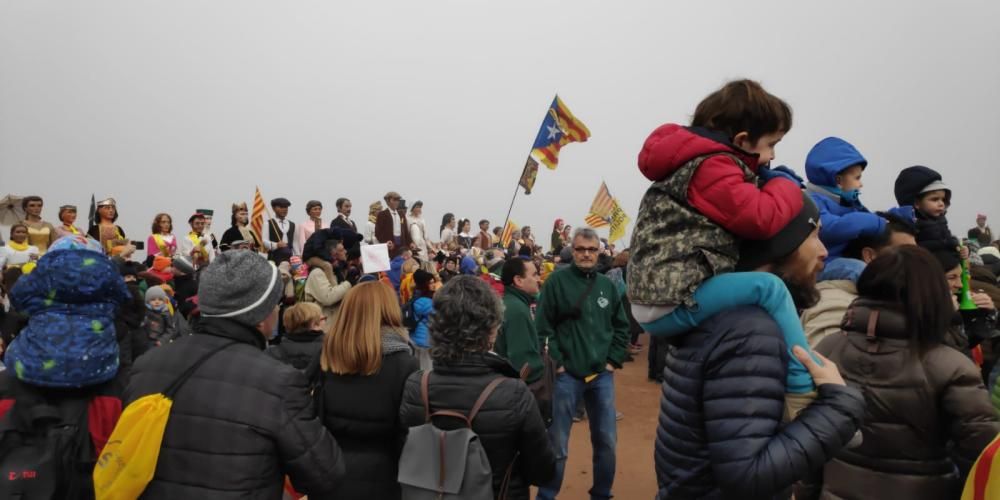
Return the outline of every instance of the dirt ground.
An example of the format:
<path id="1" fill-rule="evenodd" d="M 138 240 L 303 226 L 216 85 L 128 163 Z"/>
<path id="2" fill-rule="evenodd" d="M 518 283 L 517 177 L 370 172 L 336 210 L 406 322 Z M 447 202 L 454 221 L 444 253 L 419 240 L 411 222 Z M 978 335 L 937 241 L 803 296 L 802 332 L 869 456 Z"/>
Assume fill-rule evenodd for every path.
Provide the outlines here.
<path id="1" fill-rule="evenodd" d="M 616 404 L 618 411 L 624 412 L 624 418 L 618 422 L 617 465 L 613 493 L 616 499 L 627 500 L 648 500 L 654 498 L 656 491 L 656 482 L 653 461 L 653 450 L 659 403 L 660 385 L 647 380 L 647 364 L 648 338 L 644 335 L 641 341 L 645 349 L 635 356 L 635 362 L 625 363 L 625 369 L 616 373 Z M 569 454 L 562 490 L 558 498 L 562 500 L 589 500 L 588 491 L 592 484 L 591 446 L 588 425 L 585 421 L 574 424 L 570 435 Z"/>

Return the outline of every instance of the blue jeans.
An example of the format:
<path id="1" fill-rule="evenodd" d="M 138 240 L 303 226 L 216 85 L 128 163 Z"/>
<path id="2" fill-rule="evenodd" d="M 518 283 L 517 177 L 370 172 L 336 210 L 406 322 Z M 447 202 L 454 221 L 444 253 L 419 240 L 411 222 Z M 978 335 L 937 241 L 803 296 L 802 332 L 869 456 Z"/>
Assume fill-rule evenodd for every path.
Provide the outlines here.
<path id="1" fill-rule="evenodd" d="M 589 493 L 592 499 L 610 499 L 616 466 L 616 413 L 614 401 L 614 376 L 612 372 L 603 372 L 588 384 L 565 372 L 559 374 L 556 381 L 553 402 L 553 422 L 548 430 L 549 437 L 556 454 L 556 474 L 553 480 L 539 489 L 536 500 L 554 500 L 561 487 L 568 453 L 568 441 L 576 407 L 581 396 L 585 403 L 590 428 L 593 453 L 593 485 Z"/>

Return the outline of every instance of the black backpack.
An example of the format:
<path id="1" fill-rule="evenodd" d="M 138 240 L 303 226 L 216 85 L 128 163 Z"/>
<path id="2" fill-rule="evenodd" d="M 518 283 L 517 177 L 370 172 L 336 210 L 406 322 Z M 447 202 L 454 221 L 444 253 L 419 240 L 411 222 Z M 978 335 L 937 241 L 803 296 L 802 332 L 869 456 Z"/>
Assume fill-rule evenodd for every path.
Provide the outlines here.
<path id="1" fill-rule="evenodd" d="M 78 500 L 94 498 L 94 490 L 91 476 L 96 462 L 96 454 L 89 434 L 87 412 L 91 394 L 55 399 L 51 399 L 22 384 L 17 384 L 15 404 L 0 421 L 0 498 L 27 500 Z"/>
<path id="2" fill-rule="evenodd" d="M 403 318 L 403 324 L 406 329 L 407 327 L 408 332 L 412 334 L 419 323 L 417 319 L 414 304 L 418 297 L 414 297 L 404 304 L 402 312 Z"/>

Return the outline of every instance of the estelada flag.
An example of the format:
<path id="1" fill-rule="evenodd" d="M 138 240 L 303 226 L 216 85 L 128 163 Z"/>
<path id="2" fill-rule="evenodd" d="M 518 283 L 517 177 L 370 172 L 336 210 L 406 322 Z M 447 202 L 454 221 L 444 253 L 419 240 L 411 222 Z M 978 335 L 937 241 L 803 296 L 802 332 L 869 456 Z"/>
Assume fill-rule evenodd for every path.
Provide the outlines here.
<path id="1" fill-rule="evenodd" d="M 529 155 L 522 173 L 522 175 L 519 181 L 519 185 L 524 188 L 526 195 L 530 195 L 536 180 L 538 171 L 539 164 L 533 157 Z"/>
<path id="2" fill-rule="evenodd" d="M 506 249 L 510 244 L 513 234 L 518 228 L 514 221 L 508 219 L 501 234 L 500 238 L 502 247 Z"/>
<path id="3" fill-rule="evenodd" d="M 553 170 L 557 168 L 559 152 L 562 146 L 574 142 L 585 142 L 591 135 L 586 126 L 572 114 L 557 94 L 547 112 L 532 148 L 532 155 L 549 168 Z"/>
<path id="4" fill-rule="evenodd" d="M 256 187 L 250 221 L 251 228 L 256 235 L 259 242 L 264 242 L 265 240 L 262 233 L 264 214 L 266 207 L 263 197 L 258 186 Z"/>
<path id="5" fill-rule="evenodd" d="M 998 451 L 1000 451 L 1000 435 L 988 445 L 980 455 L 973 466 L 966 481 L 960 500 L 1000 500 L 1000 461 L 996 460 Z M 998 475 L 994 479 L 992 475 Z"/>

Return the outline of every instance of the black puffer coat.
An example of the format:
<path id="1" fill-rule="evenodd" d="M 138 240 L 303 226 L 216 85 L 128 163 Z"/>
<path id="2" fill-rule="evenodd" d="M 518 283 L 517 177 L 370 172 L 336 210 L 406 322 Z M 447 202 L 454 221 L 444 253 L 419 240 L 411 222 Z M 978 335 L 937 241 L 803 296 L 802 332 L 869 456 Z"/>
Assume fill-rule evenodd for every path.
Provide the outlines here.
<path id="1" fill-rule="evenodd" d="M 410 348 L 402 338 L 394 336 L 396 341 L 383 342 L 383 357 L 381 369 L 372 376 L 350 375 L 339 375 L 328 372 L 321 373 L 322 381 L 316 398 L 321 398 L 323 423 L 336 439 L 343 452 L 347 473 L 344 479 L 329 498 L 333 500 L 390 500 L 400 498 L 400 492 L 397 479 L 399 457 L 406 429 L 399 424 L 399 413 L 404 385 L 409 375 L 419 369 L 419 363 L 412 355 Z M 310 498 L 327 498 L 311 494 Z"/>
<path id="2" fill-rule="evenodd" d="M 236 342 L 217 353 L 197 369 L 176 396 L 164 435 L 154 476 L 142 495 L 144 499 L 210 498 L 215 499 L 281 499 L 284 475 L 289 476 L 297 490 L 308 495 L 329 495 L 345 473 L 340 448 L 316 416 L 304 373 L 263 354 L 264 336 L 255 329 L 222 318 L 204 318 L 196 333 L 151 351 L 136 360 L 124 398 L 127 404 L 145 395 L 162 392 L 201 356 L 227 343 Z"/>
<path id="3" fill-rule="evenodd" d="M 455 410 L 467 415 L 482 391 L 496 377 L 508 377 L 512 379 L 500 384 L 484 404 L 473 423 L 473 429 L 480 438 L 487 453 L 493 475 L 494 492 L 498 491 L 507 468 L 517 454 L 517 462 L 514 466 L 507 498 L 511 500 L 529 499 L 529 484 L 538 485 L 551 479 L 555 471 L 555 454 L 551 448 L 544 424 L 533 395 L 506 360 L 492 353 L 482 354 L 469 354 L 460 361 L 447 363 L 436 360 L 429 384 L 429 399 L 432 412 L 439 410 Z M 420 383 L 423 371 L 416 371 L 407 379 L 400 414 L 401 424 L 406 427 L 421 425 L 426 420 L 421 396 Z M 443 429 L 454 429 L 464 424 L 456 418 L 444 418 L 434 424 Z"/>
<path id="4" fill-rule="evenodd" d="M 321 352 L 324 338 L 322 331 L 300 331 L 286 334 L 282 339 L 281 343 L 267 349 L 266 353 L 277 360 L 303 371 L 315 364 Z"/>
<path id="5" fill-rule="evenodd" d="M 855 434 L 864 411 L 864 401 L 859 391 L 845 386 L 826 384 L 819 387 L 817 399 L 789 424 L 782 426 L 786 375 L 789 356 L 784 339 L 776 324 L 766 312 L 756 307 L 740 307 L 718 314 L 690 333 L 676 339 L 666 361 L 655 450 L 655 461 L 660 499 L 770 499 L 780 495 L 797 481 L 829 460 Z"/>

